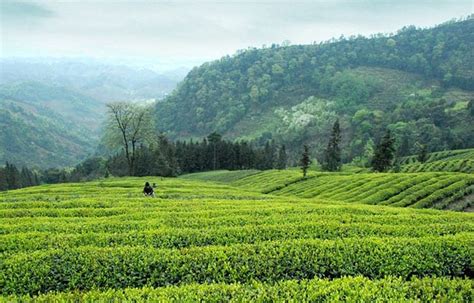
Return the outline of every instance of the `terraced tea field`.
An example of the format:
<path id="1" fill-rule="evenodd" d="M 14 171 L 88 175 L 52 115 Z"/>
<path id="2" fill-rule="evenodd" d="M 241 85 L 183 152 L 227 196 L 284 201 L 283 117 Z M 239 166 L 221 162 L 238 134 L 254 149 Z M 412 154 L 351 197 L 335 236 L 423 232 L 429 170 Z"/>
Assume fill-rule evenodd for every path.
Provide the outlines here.
<path id="1" fill-rule="evenodd" d="M 401 172 L 455 172 L 474 173 L 474 149 L 465 149 L 463 150 L 453 150 L 430 153 L 426 162 L 422 163 L 418 162 L 417 156 L 413 156 L 402 158 L 400 162 L 401 166 Z"/>
<path id="2" fill-rule="evenodd" d="M 0 302 L 122 302 L 169 301 L 182 302 L 207 301 L 214 302 L 283 301 L 306 302 L 336 301 L 357 302 L 387 302 L 414 301 L 471 302 L 473 294 L 474 214 L 468 213 L 360 204 L 368 196 L 375 201 L 375 185 L 387 182 L 392 185 L 408 183 L 410 174 L 400 174 L 397 180 L 388 178 L 389 174 L 371 175 L 374 183 L 363 190 L 356 190 L 343 198 L 344 192 L 349 192 L 348 175 L 312 174 L 307 180 L 301 180 L 298 170 L 281 171 L 220 173 L 212 178 L 203 174 L 174 179 L 146 178 L 127 178 L 77 184 L 48 185 L 0 193 Z M 434 189 L 438 182 L 457 188 L 461 181 L 469 183 L 472 177 L 460 179 L 458 174 L 440 174 L 416 181 L 424 188 Z M 324 178 L 341 185 L 332 187 L 333 195 L 313 194 L 312 188 Z M 141 191 L 144 181 L 158 183 L 157 199 L 141 197 Z M 298 193 L 295 186 L 308 185 L 306 190 Z M 370 174 L 358 174 L 366 183 Z"/>
<path id="3" fill-rule="evenodd" d="M 427 208 L 459 210 L 469 209 L 473 204 L 472 199 L 463 199 L 474 192 L 474 174 L 446 173 L 390 174 L 382 174 L 335 175 L 325 174 L 314 176 L 304 181 L 291 184 L 271 193 L 277 195 L 297 196 L 307 198 L 316 197 L 322 199 L 336 200 L 353 203 L 378 204 L 402 207 Z"/>
<path id="4" fill-rule="evenodd" d="M 325 173 L 311 172 L 307 178 L 303 179 L 301 173 L 297 170 L 271 170 L 245 175 L 239 179 L 238 177 L 239 171 L 219 172 L 220 177 L 227 176 L 221 180 L 232 179 L 228 184 L 248 190 L 257 191 L 267 194 L 293 197 L 326 199 L 332 201 L 384 205 L 399 207 L 429 208 L 463 211 L 471 211 L 474 206 L 474 174 L 442 172 L 432 173 L 387 173 L 383 174 L 363 173 L 354 174 L 350 173 Z M 187 176 L 188 179 L 206 180 L 208 173 L 200 173 Z"/>

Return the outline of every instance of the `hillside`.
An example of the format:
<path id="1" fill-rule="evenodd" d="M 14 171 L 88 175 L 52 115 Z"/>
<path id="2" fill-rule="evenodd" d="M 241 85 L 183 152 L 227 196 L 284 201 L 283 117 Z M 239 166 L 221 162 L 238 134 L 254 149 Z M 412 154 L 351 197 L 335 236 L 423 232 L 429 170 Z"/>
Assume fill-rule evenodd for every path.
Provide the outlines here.
<path id="1" fill-rule="evenodd" d="M 457 172 L 474 173 L 474 149 L 464 149 L 462 150 L 451 150 L 432 153 L 429 153 L 425 162 L 421 163 L 416 156 L 404 157 L 400 159 L 400 172 L 425 172 L 446 171 Z"/>
<path id="2" fill-rule="evenodd" d="M 183 73 L 182 68 L 165 74 L 160 74 L 150 70 L 100 63 L 90 60 L 23 58 L 0 58 L 0 163 L 11 162 L 20 167 L 24 165 L 37 168 L 62 167 L 71 167 L 96 151 L 106 108 L 104 104 L 115 101 L 152 102 L 163 97 L 175 88 Z"/>
<path id="3" fill-rule="evenodd" d="M 324 199 L 349 203 L 359 203 L 377 205 L 387 205 L 397 207 L 430 208 L 473 212 L 474 206 L 474 178 L 473 174 L 455 173 L 386 173 L 382 174 L 366 173 L 325 173 L 310 171 L 309 176 L 304 180 L 300 171 L 296 169 L 292 170 L 271 170 L 258 172 L 252 171 L 229 171 L 197 173 L 182 176 L 181 178 L 189 180 L 203 180 L 215 182 L 221 182 L 247 190 L 260 192 L 266 194 L 295 197 Z"/>
<path id="4" fill-rule="evenodd" d="M 155 105 L 158 128 L 176 138 L 202 137 L 215 130 L 231 138 L 260 139 L 273 138 L 288 145 L 295 150 L 305 142 L 312 143 L 315 154 L 319 154 L 326 141 L 329 129 L 337 117 L 341 120 L 344 136 L 344 159 L 348 161 L 363 154 L 365 149 L 377 141 L 384 128 L 388 127 L 394 131 L 399 140 L 401 156 L 413 154 L 416 142 L 428 145 L 430 151 L 472 147 L 474 128 L 473 113 L 474 87 L 473 56 L 469 55 L 474 47 L 474 19 L 448 23 L 429 29 L 404 28 L 394 35 L 376 35 L 372 37 L 350 37 L 318 44 L 283 46 L 275 45 L 261 49 L 247 49 L 193 69 L 168 99 Z"/>
<path id="5" fill-rule="evenodd" d="M 344 203 L 339 201 L 269 195 L 219 183 L 169 178 L 148 177 L 111 179 L 78 184 L 47 185 L 0 193 L 0 250 L 0 300 L 9 302 L 50 301 L 180 301 L 262 301 L 334 302 L 343 299 L 349 302 L 401 301 L 418 301 L 469 302 L 472 295 L 472 251 L 474 227 L 472 214 Z M 158 182 L 157 199 L 145 198 L 140 195 L 144 181 Z M 253 185 L 264 184 L 254 179 Z"/>
<path id="6" fill-rule="evenodd" d="M 74 165 L 95 151 L 99 136 L 100 124 L 105 114 L 105 105 L 98 101 L 62 87 L 49 86 L 36 82 L 24 82 L 0 86 L 0 163 L 7 161 L 20 165 L 43 168 Z"/>

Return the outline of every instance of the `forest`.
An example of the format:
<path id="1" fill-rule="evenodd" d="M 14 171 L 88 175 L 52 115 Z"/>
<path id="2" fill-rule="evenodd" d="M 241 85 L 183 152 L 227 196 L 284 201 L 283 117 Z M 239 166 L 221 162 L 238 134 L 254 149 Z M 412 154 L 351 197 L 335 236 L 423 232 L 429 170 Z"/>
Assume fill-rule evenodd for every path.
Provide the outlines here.
<path id="1" fill-rule="evenodd" d="M 474 46 L 474 18 L 458 21 L 451 21 L 432 28 L 405 27 L 392 35 L 342 37 L 321 43 L 309 45 L 275 44 L 261 48 L 249 48 L 193 69 L 166 100 L 155 104 L 155 113 L 158 129 L 167 133 L 171 139 L 200 138 L 214 131 L 218 132 L 232 139 L 244 139 L 264 142 L 270 138 L 290 147 L 289 151 L 293 154 L 305 143 L 311 144 L 316 157 L 323 152 L 324 144 L 314 143 L 320 141 L 325 142 L 335 119 L 339 117 L 344 134 L 342 159 L 346 162 L 354 160 L 364 161 L 364 151 L 373 147 L 381 138 L 385 129 L 389 128 L 397 135 L 400 155 L 404 156 L 415 153 L 417 144 L 427 145 L 429 151 L 465 148 L 471 147 L 474 140 L 474 85 L 474 59 L 471 53 Z"/>

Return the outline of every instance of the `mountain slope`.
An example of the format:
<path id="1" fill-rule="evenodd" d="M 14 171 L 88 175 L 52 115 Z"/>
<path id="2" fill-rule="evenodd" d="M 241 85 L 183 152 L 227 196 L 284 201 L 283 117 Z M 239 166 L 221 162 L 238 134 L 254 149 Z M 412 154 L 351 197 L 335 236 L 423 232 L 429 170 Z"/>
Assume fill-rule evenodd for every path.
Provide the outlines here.
<path id="1" fill-rule="evenodd" d="M 193 69 L 169 98 L 156 104 L 157 127 L 176 138 L 201 137 L 215 130 L 233 138 L 274 138 L 293 146 L 299 146 L 303 142 L 321 141 L 313 147 L 318 153 L 324 147 L 331 124 L 339 117 L 346 136 L 344 140 L 344 158 L 349 160 L 362 153 L 367 144 L 373 144 L 387 126 L 394 130 L 407 147 L 402 149 L 402 155 L 412 154 L 415 141 L 428 144 L 431 150 L 447 148 L 464 148 L 472 142 L 474 129 L 468 126 L 473 116 L 472 112 L 474 61 L 471 51 L 474 47 L 474 18 L 458 22 L 452 22 L 430 29 L 418 29 L 408 26 L 392 36 L 377 35 L 370 38 L 358 37 L 335 40 L 316 45 L 274 46 L 263 49 L 249 49 Z"/>
<path id="2" fill-rule="evenodd" d="M 47 86 L 40 83 L 29 82 L 0 86 L 0 162 L 9 161 L 16 164 L 44 168 L 58 166 L 69 166 L 75 164 L 93 152 L 98 141 L 99 127 L 105 111 L 105 107 L 101 102 L 60 87 Z"/>
<path id="3" fill-rule="evenodd" d="M 43 168 L 55 166 L 72 166 L 94 151 L 98 141 L 99 129 L 104 117 L 106 103 L 116 101 L 146 102 L 162 98 L 175 87 L 183 72 L 183 68 L 161 74 L 147 69 L 141 69 L 118 65 L 106 64 L 92 60 L 37 58 L 8 58 L 0 60 L 0 126 L 0 163 L 7 161 L 17 164 Z"/>

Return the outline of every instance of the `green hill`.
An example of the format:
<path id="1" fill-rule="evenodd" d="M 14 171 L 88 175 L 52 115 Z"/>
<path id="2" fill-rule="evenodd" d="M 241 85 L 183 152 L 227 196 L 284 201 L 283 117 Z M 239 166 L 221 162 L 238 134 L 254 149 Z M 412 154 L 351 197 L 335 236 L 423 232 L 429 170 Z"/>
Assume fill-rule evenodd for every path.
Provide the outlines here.
<path id="1" fill-rule="evenodd" d="M 344 203 L 336 200 L 267 195 L 220 183 L 205 181 L 149 177 L 113 179 L 77 184 L 46 185 L 0 193 L 0 301 L 140 301 L 271 301 L 275 300 L 333 302 L 343 298 L 348 301 L 427 301 L 468 302 L 472 294 L 472 276 L 473 214 Z M 157 199 L 145 198 L 140 195 L 144 181 L 158 182 Z M 254 174 L 241 179 L 258 177 Z"/>
<path id="2" fill-rule="evenodd" d="M 0 163 L 7 161 L 20 165 L 43 168 L 62 166 L 72 166 L 94 152 L 99 138 L 100 122 L 103 118 L 105 110 L 104 104 L 98 101 L 61 87 L 48 86 L 37 82 L 24 82 L 0 86 L 0 101 L 2 105 L 0 109 Z"/>
<path id="3" fill-rule="evenodd" d="M 448 23 L 429 29 L 404 28 L 394 35 L 376 35 L 372 37 L 352 37 L 311 45 L 273 46 L 261 49 L 248 49 L 203 65 L 192 70 L 169 98 L 156 104 L 156 115 L 159 130 L 167 131 L 174 138 L 202 137 L 213 131 L 217 131 L 231 138 L 262 139 L 274 138 L 289 145 L 289 149 L 296 150 L 305 142 L 311 142 L 317 156 L 325 145 L 329 130 L 336 118 L 340 118 L 344 136 L 344 159 L 348 161 L 362 154 L 366 147 L 378 139 L 385 127 L 391 128 L 398 137 L 402 156 L 414 154 L 415 141 L 429 146 L 429 150 L 451 149 L 472 147 L 474 128 L 473 114 L 474 86 L 471 51 L 474 47 L 474 18 L 463 21 Z"/>
<path id="4" fill-rule="evenodd" d="M 180 178 L 200 180 L 210 180 L 227 183 L 248 190 L 260 192 L 266 194 L 295 197 L 326 199 L 334 201 L 395 206 L 400 207 L 429 208 L 464 211 L 472 211 L 474 204 L 474 178 L 473 174 L 455 173 L 386 173 L 382 174 L 366 173 L 330 173 L 310 172 L 307 178 L 303 179 L 301 172 L 296 170 L 270 170 L 257 173 L 253 172 L 237 171 L 221 172 L 217 175 L 212 172 L 186 175 Z"/>
<path id="5" fill-rule="evenodd" d="M 418 161 L 418 157 L 416 156 L 405 157 L 400 159 L 401 172 L 417 172 L 440 171 L 474 173 L 474 149 L 465 149 L 463 150 L 453 150 L 437 152 L 428 154 L 428 157 L 426 161 L 422 163 Z"/>

